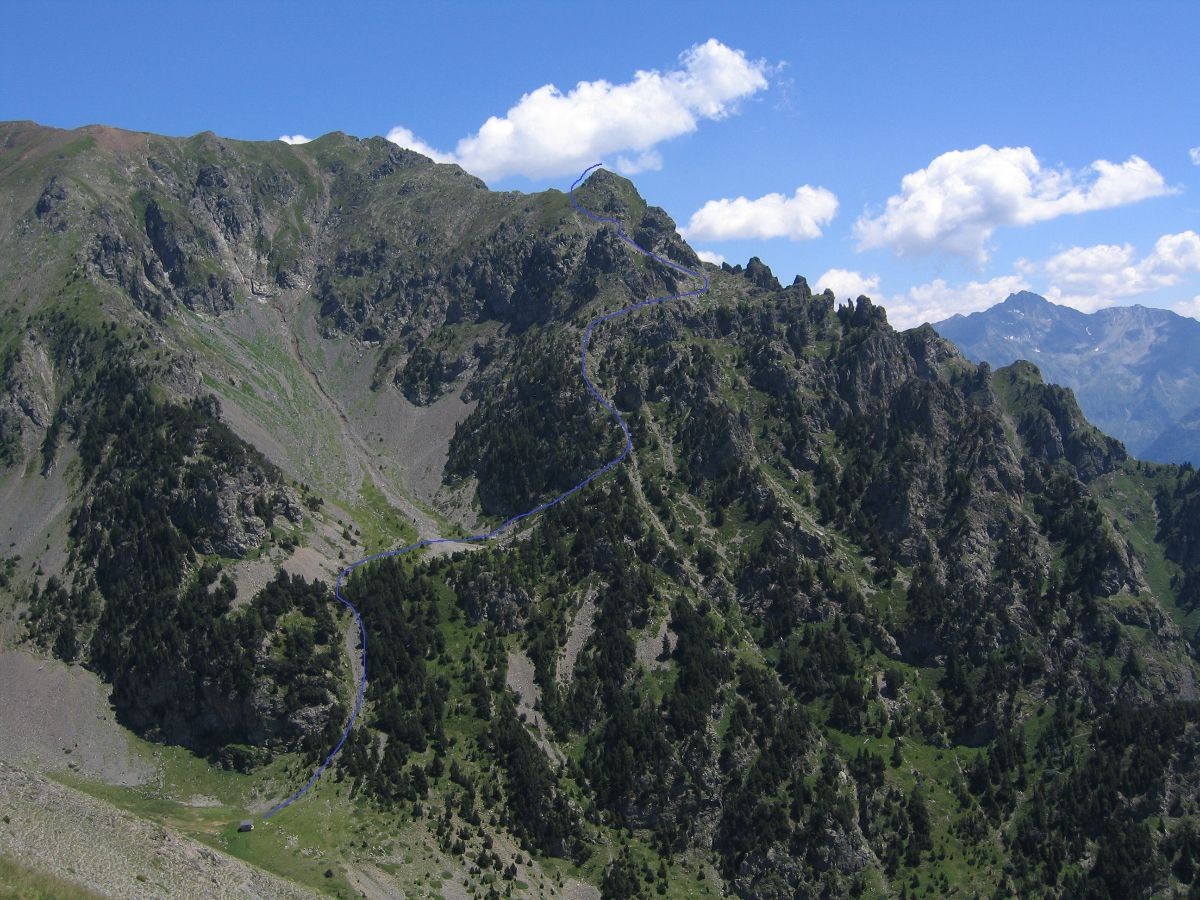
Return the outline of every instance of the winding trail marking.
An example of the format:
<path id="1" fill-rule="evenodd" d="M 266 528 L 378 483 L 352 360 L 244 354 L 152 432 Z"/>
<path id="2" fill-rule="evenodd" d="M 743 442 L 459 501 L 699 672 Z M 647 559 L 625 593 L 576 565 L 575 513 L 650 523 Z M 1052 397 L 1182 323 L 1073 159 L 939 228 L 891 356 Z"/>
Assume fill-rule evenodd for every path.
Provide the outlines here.
<path id="1" fill-rule="evenodd" d="M 340 572 L 335 585 L 335 596 L 352 613 L 359 628 L 362 650 L 362 663 L 355 706 L 337 744 L 304 786 L 263 815 L 265 820 L 300 799 L 310 790 L 340 752 L 347 740 L 363 704 L 367 672 L 367 640 L 364 622 L 358 610 L 340 591 L 346 579 L 356 568 L 370 562 L 402 555 L 433 544 L 483 542 L 492 539 L 519 521 L 536 515 L 562 502 L 624 461 L 633 450 L 630 430 L 624 418 L 598 391 L 587 374 L 587 352 L 593 331 L 599 325 L 643 308 L 673 300 L 703 295 L 709 288 L 709 278 L 701 272 L 693 271 L 640 246 L 626 234 L 620 221 L 614 217 L 599 216 L 581 207 L 575 200 L 574 191 L 587 176 L 603 164 L 597 163 L 587 168 L 572 184 L 569 193 L 571 204 L 581 214 L 598 223 L 615 225 L 618 237 L 640 254 L 686 275 L 703 279 L 703 285 L 696 290 L 644 300 L 597 317 L 589 322 L 582 338 L 580 354 L 580 371 L 587 390 L 619 424 L 625 437 L 624 447 L 619 455 L 555 498 L 510 518 L 489 532 L 465 537 L 424 539 L 403 547 L 371 555 L 350 564 Z"/>

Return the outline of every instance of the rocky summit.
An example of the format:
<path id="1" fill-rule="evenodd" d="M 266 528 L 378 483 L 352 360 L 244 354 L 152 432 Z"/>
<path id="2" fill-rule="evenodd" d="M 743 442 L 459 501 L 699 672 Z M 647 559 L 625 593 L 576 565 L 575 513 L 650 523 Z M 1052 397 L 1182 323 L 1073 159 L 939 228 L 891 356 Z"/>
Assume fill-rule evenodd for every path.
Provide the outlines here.
<path id="1" fill-rule="evenodd" d="M 898 333 L 868 297 L 843 307 L 799 278 L 785 288 L 760 260 L 719 267 L 700 262 L 664 211 L 648 204 L 629 180 L 598 170 L 574 194 L 580 207 L 619 221 L 640 247 L 708 277 L 711 289 L 599 325 L 588 358 L 592 379 L 630 424 L 633 454 L 572 497 L 487 545 L 453 542 L 355 568 L 341 592 L 361 613 L 369 652 L 364 702 L 346 743 L 310 792 L 266 821 L 257 818 L 300 788 L 336 746 L 355 702 L 363 663 L 358 627 L 330 586 L 348 563 L 419 538 L 473 535 L 557 496 L 620 453 L 623 433 L 581 384 L 577 356 L 587 322 L 637 301 L 695 290 L 701 281 L 632 251 L 610 226 L 579 215 L 564 192 L 496 193 L 472 176 L 386 142 L 334 133 L 302 145 L 0 123 L 0 618 L 4 652 L 38 659 L 65 688 L 57 710 L 25 673 L 0 698 L 7 763 L 56 775 L 9 774 L 22 802 L 0 824 L 0 846 L 37 859 L 37 789 L 61 807 L 66 791 L 138 846 L 162 835 L 161 874 L 129 850 L 80 842 L 47 869 L 105 895 L 160 878 L 176 894 L 202 896 L 205 868 L 333 896 L 633 897 L 1185 896 L 1200 861 L 1200 725 L 1195 646 L 1200 589 L 1200 479 L 1190 466 L 1138 461 L 1143 444 L 1115 439 L 1049 365 L 1054 322 L 1029 331 L 1046 355 L 997 368 L 972 361 L 929 326 Z M 131 748 L 121 772 L 92 765 L 85 748 L 102 735 Z M 1021 295 L 1004 304 L 1030 328 L 1050 312 Z"/>

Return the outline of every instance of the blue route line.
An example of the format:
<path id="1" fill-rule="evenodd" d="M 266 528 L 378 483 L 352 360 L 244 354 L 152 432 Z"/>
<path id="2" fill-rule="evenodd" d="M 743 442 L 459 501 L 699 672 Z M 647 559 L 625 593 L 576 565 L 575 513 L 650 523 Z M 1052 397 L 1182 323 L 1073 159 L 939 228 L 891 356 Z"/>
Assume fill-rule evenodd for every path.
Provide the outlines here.
<path id="1" fill-rule="evenodd" d="M 587 351 L 593 331 L 597 326 L 642 308 L 673 300 L 703 295 L 709 288 L 709 278 L 701 272 L 693 271 L 643 248 L 628 236 L 617 218 L 599 216 L 581 207 L 575 200 L 574 191 L 587 176 L 603 164 L 596 163 L 585 170 L 572 184 L 569 193 L 571 203 L 578 212 L 599 223 L 615 225 L 618 237 L 640 254 L 686 275 L 703 279 L 703 285 L 695 290 L 641 301 L 595 318 L 586 327 L 581 344 L 580 359 L 581 374 L 588 391 L 615 419 L 621 428 L 625 438 L 624 448 L 619 455 L 558 496 L 523 513 L 513 516 L 489 532 L 458 538 L 441 538 L 425 539 L 403 547 L 371 555 L 346 566 L 339 574 L 335 586 L 335 596 L 353 615 L 359 627 L 362 650 L 362 666 L 355 705 L 338 743 L 304 786 L 262 816 L 264 820 L 292 804 L 308 792 L 341 751 L 360 712 L 364 698 L 367 672 L 367 641 L 365 625 L 359 611 L 341 592 L 344 581 L 356 568 L 373 561 L 399 556 L 420 548 L 443 543 L 483 542 L 492 539 L 519 521 L 538 514 L 562 502 L 624 461 L 633 449 L 630 430 L 624 418 L 596 389 L 587 374 Z"/>

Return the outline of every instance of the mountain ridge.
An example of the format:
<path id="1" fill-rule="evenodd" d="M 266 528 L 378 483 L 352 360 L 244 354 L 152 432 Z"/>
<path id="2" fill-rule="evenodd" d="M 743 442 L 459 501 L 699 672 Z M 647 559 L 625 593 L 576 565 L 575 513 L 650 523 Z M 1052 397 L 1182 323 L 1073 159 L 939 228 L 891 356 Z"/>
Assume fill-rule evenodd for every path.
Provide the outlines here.
<path id="1" fill-rule="evenodd" d="M 456 171 L 377 140 L 321 139 L 309 147 L 153 137 L 131 149 L 117 140 L 23 157 L 59 137 L 0 129 L 0 318 L 5 456 L 0 491 L 38 501 L 0 511 L 1 533 L 23 535 L 23 555 L 0 560 L 0 604 L 16 652 L 59 656 L 109 679 L 115 713 L 162 775 L 132 790 L 81 778 L 80 787 L 313 889 L 560 896 L 566 882 L 589 896 L 897 896 L 974 889 L 1029 896 L 1177 894 L 1193 879 L 1200 775 L 1186 749 L 1200 736 L 1194 643 L 1200 582 L 1194 470 L 1136 462 L 1085 419 L 1071 391 L 1044 382 L 1035 366 L 979 367 L 929 327 L 898 333 L 866 297 L 844 307 L 799 280 L 783 289 L 764 264 L 704 268 L 711 290 L 594 331 L 595 383 L 628 420 L 634 448 L 626 462 L 496 547 L 364 564 L 344 585 L 367 630 L 372 663 L 361 720 L 313 792 L 247 836 L 236 825 L 296 788 L 335 742 L 357 679 L 355 633 L 326 586 L 347 560 L 414 541 L 414 518 L 388 497 L 409 498 L 437 525 L 495 523 L 575 485 L 621 438 L 580 384 L 577 346 L 594 315 L 678 290 L 677 272 L 633 256 L 611 229 L 579 218 L 562 192 L 496 194 Z M 598 172 L 579 190 L 588 209 L 613 210 L 638 242 L 675 261 L 695 259 L 667 216 L 618 176 Z M 425 488 L 393 445 L 420 459 Z"/>
<path id="2" fill-rule="evenodd" d="M 970 359 L 1004 366 L 1020 358 L 1036 361 L 1049 379 L 1074 389 L 1085 411 L 1103 430 L 1123 440 L 1135 456 L 1153 461 L 1180 462 L 1200 459 L 1200 434 L 1194 424 L 1200 405 L 1200 322 L 1170 311 L 1136 305 L 1106 308 L 1089 314 L 1055 304 L 1031 292 L 1019 292 L 987 310 L 966 315 L 959 314 L 933 326 L 957 344 Z"/>

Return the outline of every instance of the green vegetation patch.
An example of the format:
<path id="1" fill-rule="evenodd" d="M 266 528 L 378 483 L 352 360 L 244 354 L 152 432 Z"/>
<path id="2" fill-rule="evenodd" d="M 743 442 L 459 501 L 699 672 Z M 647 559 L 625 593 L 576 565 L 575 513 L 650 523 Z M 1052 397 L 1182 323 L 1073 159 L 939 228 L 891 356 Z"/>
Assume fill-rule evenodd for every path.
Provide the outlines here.
<path id="1" fill-rule="evenodd" d="M 0 854 L 0 899 L 5 900 L 91 900 L 103 896 L 80 885 L 30 867 L 8 856 Z"/>

